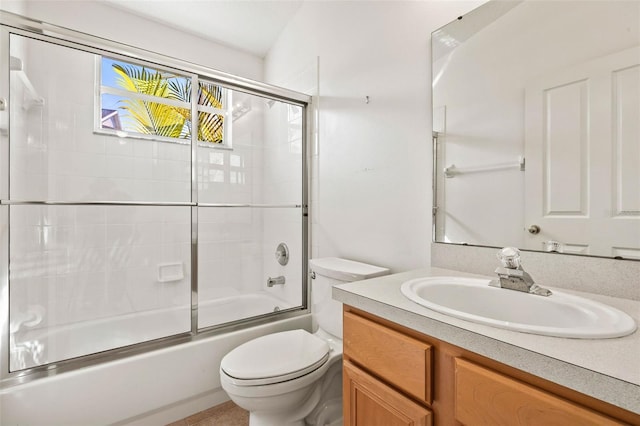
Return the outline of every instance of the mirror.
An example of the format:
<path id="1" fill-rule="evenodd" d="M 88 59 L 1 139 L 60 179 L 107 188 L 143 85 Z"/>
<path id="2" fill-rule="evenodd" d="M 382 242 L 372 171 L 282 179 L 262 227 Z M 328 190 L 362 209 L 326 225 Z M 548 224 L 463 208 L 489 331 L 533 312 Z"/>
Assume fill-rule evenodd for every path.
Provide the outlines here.
<path id="1" fill-rule="evenodd" d="M 526 250 L 547 251 L 640 260 L 640 2 L 616 1 L 569 1 L 491 1 L 432 33 L 434 174 L 434 241 L 439 242 L 500 247 L 515 246 Z"/>

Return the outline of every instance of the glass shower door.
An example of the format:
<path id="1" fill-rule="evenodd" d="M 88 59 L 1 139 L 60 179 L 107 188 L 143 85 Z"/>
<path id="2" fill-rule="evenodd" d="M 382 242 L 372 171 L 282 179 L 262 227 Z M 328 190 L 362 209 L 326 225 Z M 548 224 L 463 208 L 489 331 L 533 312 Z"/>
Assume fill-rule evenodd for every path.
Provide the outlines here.
<path id="1" fill-rule="evenodd" d="M 141 352 L 228 326 L 301 314 L 307 307 L 306 275 L 307 231 L 304 129 L 306 96 L 224 77 L 214 81 L 215 72 L 168 59 L 174 67 L 184 66 L 189 72 L 165 66 L 135 58 L 89 46 L 3 25 L 0 32 L 4 58 L 0 61 L 0 89 L 8 94 L 9 112 L 1 114 L 0 143 L 0 317 L 0 365 L 9 376 L 21 377 L 33 367 L 40 373 L 55 371 L 61 362 L 104 352 L 108 359 L 132 352 Z"/>
<path id="2" fill-rule="evenodd" d="M 303 206 L 303 108 L 297 105 L 232 90 L 233 107 L 229 129 L 231 145 L 223 149 L 200 144 L 198 150 L 198 323 L 200 329 L 302 308 L 305 304 L 304 277 L 306 252 L 305 223 L 306 218 Z M 286 248 L 286 256 L 275 257 L 278 246 Z"/>
<path id="3" fill-rule="evenodd" d="M 9 231 L 9 368 L 15 371 L 191 331 L 191 144 L 171 141 L 128 137 L 128 133 L 105 134 L 95 127 L 96 110 L 95 95 L 101 86 L 96 76 L 100 56 L 82 50 L 12 34 L 10 38 L 11 69 L 10 74 L 9 169 L 1 172 L 9 178 L 8 216 Z"/>

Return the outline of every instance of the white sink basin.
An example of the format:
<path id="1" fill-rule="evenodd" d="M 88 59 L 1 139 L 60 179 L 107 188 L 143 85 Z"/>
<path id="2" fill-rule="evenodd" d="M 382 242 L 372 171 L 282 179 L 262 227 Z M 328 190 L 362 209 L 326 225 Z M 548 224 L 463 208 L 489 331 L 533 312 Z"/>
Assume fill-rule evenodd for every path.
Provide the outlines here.
<path id="1" fill-rule="evenodd" d="M 493 287 L 488 285 L 491 280 L 454 277 L 428 277 L 407 281 L 402 284 L 401 291 L 409 299 L 432 310 L 461 319 L 492 326 L 522 332 L 559 337 L 584 338 L 609 338 L 625 336 L 635 331 L 636 327 L 635 321 L 626 313 L 604 304 L 580 297 L 571 295 L 554 290 L 552 295 L 545 297 L 512 290 Z"/>

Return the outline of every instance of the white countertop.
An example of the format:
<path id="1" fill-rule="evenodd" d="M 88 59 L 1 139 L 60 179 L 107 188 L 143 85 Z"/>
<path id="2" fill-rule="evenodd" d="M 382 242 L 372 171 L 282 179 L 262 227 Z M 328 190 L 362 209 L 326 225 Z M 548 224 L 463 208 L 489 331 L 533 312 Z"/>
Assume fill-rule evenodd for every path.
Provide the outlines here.
<path id="1" fill-rule="evenodd" d="M 640 330 L 622 338 L 604 339 L 578 339 L 551 337 L 512 331 L 483 325 L 459 319 L 435 312 L 412 301 L 401 294 L 400 287 L 403 282 L 415 278 L 431 276 L 450 276 L 492 278 L 491 277 L 432 267 L 425 269 L 390 275 L 373 279 L 333 286 L 333 298 L 343 303 L 365 311 L 428 335 L 487 357 L 556 383 L 640 414 Z M 562 289 L 557 290 L 604 303 L 626 312 L 640 325 L 640 302 Z"/>

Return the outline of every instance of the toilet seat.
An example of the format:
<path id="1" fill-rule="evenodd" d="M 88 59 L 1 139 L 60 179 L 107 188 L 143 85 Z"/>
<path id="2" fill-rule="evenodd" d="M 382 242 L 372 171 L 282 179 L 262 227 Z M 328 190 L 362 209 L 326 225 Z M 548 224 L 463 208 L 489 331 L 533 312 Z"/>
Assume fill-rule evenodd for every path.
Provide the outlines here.
<path id="1" fill-rule="evenodd" d="M 302 329 L 297 329 L 263 336 L 242 344 L 230 352 L 222 359 L 221 370 L 235 386 L 255 386 L 273 384 L 291 380 L 304 376 L 318 369 L 328 361 L 331 348 L 327 342 Z"/>

